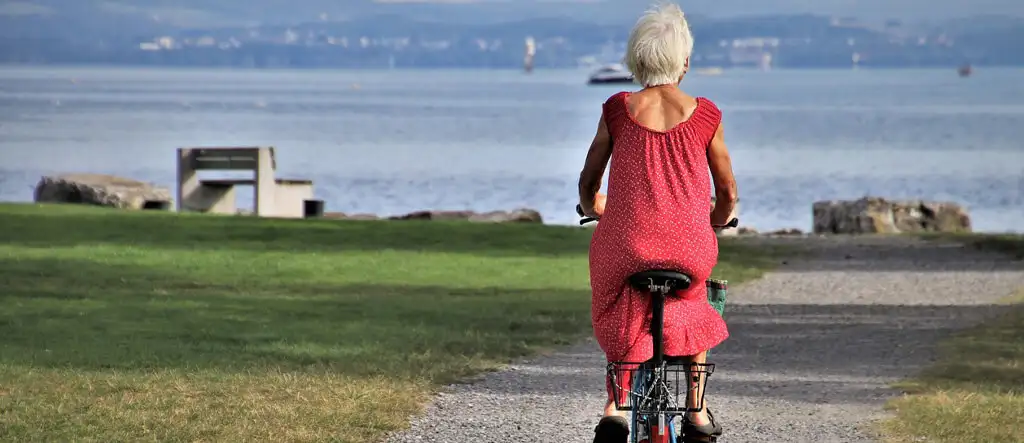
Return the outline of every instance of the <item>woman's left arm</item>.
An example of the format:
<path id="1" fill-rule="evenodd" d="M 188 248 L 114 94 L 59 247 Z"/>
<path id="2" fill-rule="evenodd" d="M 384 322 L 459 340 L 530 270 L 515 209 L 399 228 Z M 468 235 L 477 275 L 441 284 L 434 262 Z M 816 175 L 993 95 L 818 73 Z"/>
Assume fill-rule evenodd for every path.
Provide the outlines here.
<path id="1" fill-rule="evenodd" d="M 605 120 L 603 111 L 596 132 L 590 147 L 578 182 L 580 205 L 585 215 L 592 217 L 600 217 L 604 211 L 604 200 L 598 193 L 602 185 L 602 179 L 609 161 L 612 150 L 612 141 Z"/>

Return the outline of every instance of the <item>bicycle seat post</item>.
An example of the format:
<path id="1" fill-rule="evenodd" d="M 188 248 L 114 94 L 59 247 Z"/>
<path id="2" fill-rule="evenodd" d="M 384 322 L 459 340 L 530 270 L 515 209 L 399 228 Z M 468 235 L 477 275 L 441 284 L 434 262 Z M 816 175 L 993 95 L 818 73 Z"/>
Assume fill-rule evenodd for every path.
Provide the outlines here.
<path id="1" fill-rule="evenodd" d="M 672 292 L 674 284 L 669 280 L 660 285 L 655 283 L 651 278 L 648 286 L 651 299 L 652 311 L 651 329 L 653 349 L 652 368 L 655 380 L 661 380 L 663 375 L 664 357 L 664 306 L 667 295 Z M 664 414 L 658 414 L 653 417 L 653 432 L 659 436 L 663 436 L 667 431 L 667 425 Z M 668 392 L 661 392 L 663 385 L 659 382 L 653 393 L 660 401 L 658 407 L 667 407 L 663 402 L 667 401 Z"/>
<path id="2" fill-rule="evenodd" d="M 671 282 L 666 282 L 661 285 L 656 284 L 651 278 L 649 285 L 652 307 L 651 331 L 653 344 L 653 357 L 652 362 L 654 370 L 660 370 L 664 357 L 664 338 L 663 340 L 664 308 L 665 298 L 672 289 Z"/>

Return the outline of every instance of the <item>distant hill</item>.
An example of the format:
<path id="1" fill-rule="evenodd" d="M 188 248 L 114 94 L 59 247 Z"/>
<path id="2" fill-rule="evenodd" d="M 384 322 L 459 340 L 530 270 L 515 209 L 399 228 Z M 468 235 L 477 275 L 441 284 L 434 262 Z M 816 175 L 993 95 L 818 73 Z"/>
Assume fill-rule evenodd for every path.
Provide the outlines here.
<path id="1" fill-rule="evenodd" d="M 329 20 L 348 20 L 383 14 L 393 14 L 415 20 L 466 23 L 478 22 L 489 23 L 544 17 L 571 17 L 579 21 L 620 24 L 632 22 L 652 0 L 465 0 L 458 2 L 435 0 L 19 0 L 0 0 L 0 14 L 13 11 L 73 15 L 80 20 L 114 20 L 114 16 L 156 17 L 162 22 L 180 26 L 201 27 L 238 25 L 250 23 L 273 24 L 293 23 L 319 20 L 322 16 Z M 741 15 L 816 14 L 857 17 L 869 21 L 878 22 L 893 18 L 907 22 L 938 21 L 977 14 L 1024 16 L 1024 1 L 1006 0 L 824 0 L 693 0 L 679 2 L 687 13 L 719 17 L 731 17 Z"/>
<path id="2" fill-rule="evenodd" d="M 64 0 L 0 1 L 0 63 L 86 63 L 266 67 L 380 67 L 388 65 L 426 67 L 514 67 L 522 64 L 524 38 L 532 36 L 538 44 L 537 67 L 562 67 L 617 59 L 628 31 L 643 3 L 625 0 L 603 3 L 570 3 L 585 0 L 545 0 L 542 6 L 534 0 L 471 4 L 385 3 L 403 1 L 251 0 L 142 0 L 130 1 Z M 757 64 L 767 54 L 777 67 L 848 67 L 856 57 L 863 66 L 954 66 L 965 62 L 994 65 L 1024 65 L 1024 53 L 1017 48 L 1024 39 L 1024 19 L 997 14 L 947 20 L 930 24 L 909 24 L 903 20 L 885 20 L 875 23 L 855 19 L 804 13 L 747 14 L 727 16 L 690 12 L 696 43 L 695 58 L 706 65 Z M 778 0 L 793 9 L 803 1 Z M 165 36 L 173 43 L 164 48 L 156 40 Z M 745 0 L 717 0 L 723 4 L 744 4 Z M 833 1 L 835 7 L 850 6 L 850 1 Z M 693 2 L 695 12 L 708 2 Z M 734 45 L 736 39 L 753 39 L 738 46 Z M 321 6 L 326 12 L 314 13 Z"/>

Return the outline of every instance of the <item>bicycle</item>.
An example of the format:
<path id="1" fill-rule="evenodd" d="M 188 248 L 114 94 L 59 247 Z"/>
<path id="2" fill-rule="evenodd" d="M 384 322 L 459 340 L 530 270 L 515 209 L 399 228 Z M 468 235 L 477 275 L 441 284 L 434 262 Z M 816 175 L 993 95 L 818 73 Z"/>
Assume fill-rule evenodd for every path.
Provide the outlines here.
<path id="1" fill-rule="evenodd" d="M 661 269 L 650 269 L 629 276 L 628 281 L 631 286 L 650 295 L 652 299 L 651 331 L 653 343 L 653 358 L 644 362 L 610 362 L 606 370 L 615 393 L 613 397 L 617 411 L 631 411 L 629 442 L 634 443 L 666 443 L 715 442 L 719 436 L 713 435 L 680 441 L 676 434 L 676 418 L 682 419 L 686 413 L 701 412 L 702 407 L 692 408 L 685 406 L 690 394 L 700 396 L 699 406 L 704 404 L 704 388 L 715 367 L 713 363 L 693 363 L 684 358 L 664 355 L 663 328 L 665 299 L 678 291 L 688 289 L 692 282 L 691 277 L 678 271 Z M 578 204 L 575 209 L 581 218 L 580 225 L 600 221 L 586 216 Z M 683 397 L 683 406 L 679 406 L 681 373 L 687 388 Z M 734 228 L 738 227 L 738 218 L 733 218 L 726 225 L 715 227 Z"/>

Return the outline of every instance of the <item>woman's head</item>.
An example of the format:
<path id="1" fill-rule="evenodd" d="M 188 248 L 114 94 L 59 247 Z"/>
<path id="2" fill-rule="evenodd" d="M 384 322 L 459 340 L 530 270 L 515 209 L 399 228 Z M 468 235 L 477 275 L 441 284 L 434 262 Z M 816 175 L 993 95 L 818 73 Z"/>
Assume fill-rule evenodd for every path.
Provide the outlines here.
<path id="1" fill-rule="evenodd" d="M 676 4 L 666 3 L 649 10 L 639 19 L 630 33 L 624 63 L 633 74 L 636 82 L 644 86 L 653 86 L 678 83 L 688 67 L 693 45 L 693 38 L 683 12 Z"/>

